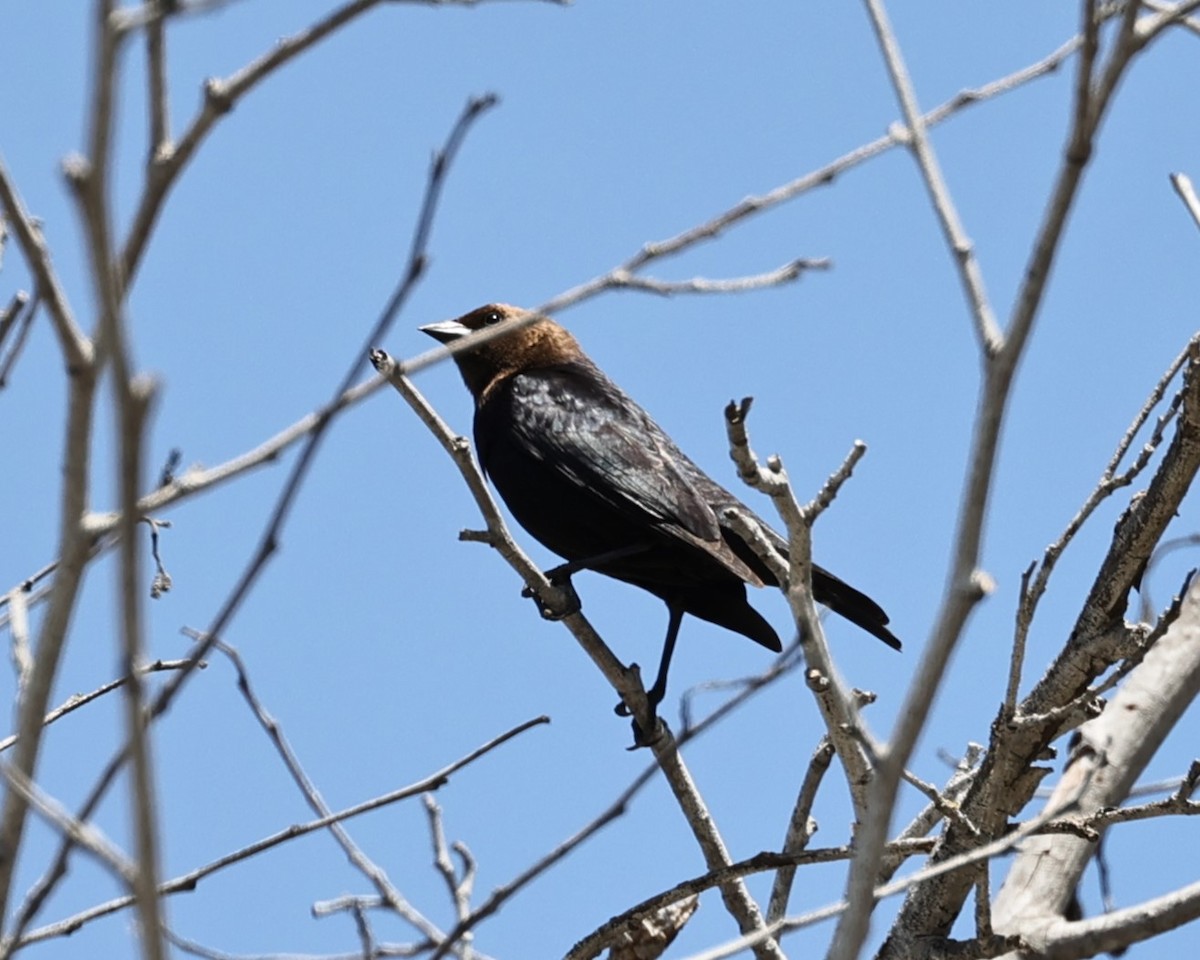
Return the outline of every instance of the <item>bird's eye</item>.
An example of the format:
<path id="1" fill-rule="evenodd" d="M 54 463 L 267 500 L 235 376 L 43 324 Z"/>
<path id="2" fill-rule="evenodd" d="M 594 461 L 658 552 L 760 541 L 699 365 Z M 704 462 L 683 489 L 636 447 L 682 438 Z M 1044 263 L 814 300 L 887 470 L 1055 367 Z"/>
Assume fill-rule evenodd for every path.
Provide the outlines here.
<path id="1" fill-rule="evenodd" d="M 500 322 L 502 317 L 499 311 L 489 311 L 485 318 L 485 325 L 490 326 Z"/>

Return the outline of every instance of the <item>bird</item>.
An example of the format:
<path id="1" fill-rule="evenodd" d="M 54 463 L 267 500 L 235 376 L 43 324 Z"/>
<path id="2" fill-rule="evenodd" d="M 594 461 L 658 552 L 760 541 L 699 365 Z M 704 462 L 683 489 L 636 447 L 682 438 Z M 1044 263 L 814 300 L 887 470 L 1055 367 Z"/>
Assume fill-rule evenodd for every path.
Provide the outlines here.
<path id="1" fill-rule="evenodd" d="M 770 542 L 786 555 L 787 541 L 685 455 L 648 413 L 606 375 L 583 351 L 575 337 L 550 317 L 507 304 L 493 302 L 455 319 L 420 326 L 420 331 L 447 345 L 480 330 L 512 326 L 512 330 L 453 356 L 474 403 L 473 437 L 480 466 L 518 523 L 535 539 L 568 562 L 546 574 L 554 583 L 569 586 L 571 573 L 590 569 L 644 589 L 666 603 L 669 621 L 656 678 L 647 695 L 653 717 L 666 694 L 668 672 L 683 618 L 688 614 L 740 634 L 776 653 L 783 649 L 778 633 L 748 601 L 746 586 L 779 586 L 777 579 L 725 516 L 733 508 L 759 526 Z M 902 642 L 888 629 L 889 616 L 875 601 L 820 566 L 812 564 L 813 598 L 898 651 Z M 646 738 L 634 720 L 635 747 Z"/>

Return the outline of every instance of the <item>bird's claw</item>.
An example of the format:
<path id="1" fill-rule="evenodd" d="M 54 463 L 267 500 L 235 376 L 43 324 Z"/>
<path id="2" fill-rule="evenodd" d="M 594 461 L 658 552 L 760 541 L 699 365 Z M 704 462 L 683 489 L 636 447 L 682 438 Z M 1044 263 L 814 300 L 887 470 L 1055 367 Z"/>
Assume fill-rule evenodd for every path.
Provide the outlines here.
<path id="1" fill-rule="evenodd" d="M 582 610 L 582 603 L 572 584 L 569 573 L 562 577 L 560 572 L 563 568 L 556 568 L 546 573 L 546 577 L 559 593 L 559 597 L 555 598 L 556 602 L 549 602 L 528 586 L 524 587 L 521 592 L 521 597 L 533 599 L 542 617 L 547 620 L 558 621 Z"/>
<path id="2" fill-rule="evenodd" d="M 664 731 L 663 721 L 655 714 L 653 718 L 652 735 L 647 736 L 635 717 L 631 722 L 633 738 L 633 744 L 625 749 L 631 751 L 651 747 L 662 735 Z"/>
<path id="3" fill-rule="evenodd" d="M 651 746 L 663 733 L 663 723 L 657 714 L 657 707 L 661 697 L 655 700 L 653 691 L 646 696 L 650 712 L 650 725 L 651 735 L 647 735 L 642 725 L 634 715 L 633 711 L 624 700 L 618 702 L 614 707 L 614 713 L 619 716 L 631 718 L 631 724 L 634 744 L 626 749 L 630 751 Z M 638 670 L 638 665 L 633 662 L 628 669 L 632 671 Z"/>

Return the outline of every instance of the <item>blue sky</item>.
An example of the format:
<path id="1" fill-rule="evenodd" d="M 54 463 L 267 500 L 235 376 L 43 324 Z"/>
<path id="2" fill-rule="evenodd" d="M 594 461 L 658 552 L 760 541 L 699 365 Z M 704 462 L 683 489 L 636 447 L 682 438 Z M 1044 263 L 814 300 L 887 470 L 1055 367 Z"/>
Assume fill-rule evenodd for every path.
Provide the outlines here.
<path id="1" fill-rule="evenodd" d="M 185 463 L 215 465 L 251 448 L 322 403 L 355 354 L 402 267 L 429 160 L 469 96 L 495 91 L 502 102 L 475 126 L 451 174 L 431 244 L 431 269 L 383 346 L 399 357 L 429 348 L 416 326 L 498 300 L 533 306 L 730 207 L 820 166 L 881 134 L 899 115 L 863 11 L 857 4 L 579 2 L 570 7 L 520 1 L 441 10 L 386 4 L 278 73 L 222 121 L 171 197 L 130 302 L 137 364 L 162 383 L 149 445 L 154 466 L 177 446 Z M 554 719 L 461 773 L 440 794 L 447 832 L 477 856 L 482 897 L 604 810 L 649 758 L 626 750 L 629 727 L 610 713 L 615 697 L 562 627 L 539 620 L 510 570 L 484 546 L 457 542 L 458 530 L 481 524 L 453 465 L 390 390 L 351 410 L 331 431 L 269 570 L 226 635 L 331 807 L 345 806 L 420 778 L 516 723 L 545 712 Z M 880 696 L 866 714 L 877 733 L 888 732 L 942 595 L 980 367 L 960 288 L 911 158 L 896 149 L 649 272 L 666 280 L 760 273 L 798 257 L 831 257 L 833 268 L 783 288 L 724 298 L 610 293 L 561 314 L 592 356 L 719 480 L 737 490 L 720 414 L 730 397 L 755 396 L 750 435 L 760 454 L 780 453 L 801 496 L 810 497 L 859 437 L 871 449 L 815 533 L 816 559 L 883 602 L 907 648 L 901 657 L 837 619 L 827 627 L 843 675 Z M 984 739 L 1003 692 L 1020 571 L 1055 539 L 1086 496 L 1151 387 L 1194 331 L 1199 235 L 1167 182 L 1170 171 L 1200 175 L 1197 39 L 1182 33 L 1164 38 L 1128 76 L 1089 173 L 1015 390 L 989 517 L 983 562 L 999 586 L 973 617 L 912 768 L 937 783 L 950 773 L 938 755 Z M 168 877 L 307 817 L 304 804 L 237 694 L 230 666 L 216 657 L 155 731 Z M 0 10 L 0 151 L 46 237 L 81 322 L 93 315 L 79 228 L 58 162 L 82 145 L 88 51 L 83 6 L 20 2 Z M 1006 320 L 1059 157 L 1068 118 L 1069 69 L 949 119 L 932 137 L 1000 319 Z M 704 868 L 666 789 L 655 780 L 621 818 L 477 930 L 476 946 L 493 957 L 552 957 L 623 908 Z M 312 835 L 223 872 L 167 903 L 177 932 L 233 953 L 352 951 L 357 940 L 346 918 L 311 919 L 312 902 L 367 888 L 326 835 Z M 793 674 L 688 749 L 687 759 L 736 858 L 777 847 L 820 721 L 800 676 Z M 42 319 L 0 402 L 0 590 L 53 559 L 64 390 L 56 344 Z M 1076 29 L 1073 8 L 1025 1 L 1002 5 L 932 2 L 891 11 L 923 107 L 1044 58 Z M 149 608 L 152 656 L 182 656 L 181 627 L 203 628 L 241 574 L 285 474 L 279 464 L 165 512 L 164 558 L 176 587 Z M 174 131 L 190 121 L 205 76 L 226 76 L 327 9 L 323 2 L 243 0 L 214 15 L 174 23 L 168 38 Z M 418 908 L 446 927 L 452 918 L 416 800 L 353 820 L 348 828 Z M 1026 689 L 1065 640 L 1126 497 L 1104 506 L 1063 559 L 1030 636 Z M 112 697 L 60 722 L 49 737 L 39 780 L 73 807 L 120 738 L 119 702 Z M 1192 823 L 1131 824 L 1108 838 L 1117 898 L 1123 906 L 1195 879 L 1174 857 Z M 94 688 L 117 673 L 112 557 L 92 568 L 54 700 Z M 576 581 L 590 619 L 622 658 L 653 662 L 667 618 L 659 600 L 587 574 Z M 692 685 L 764 670 L 768 655 L 739 636 L 686 620 L 665 715 Z M 145 147 L 141 48 L 128 49 L 120 103 L 117 202 L 123 224 L 138 193 Z M 130 915 L 119 915 L 28 951 L 29 957 L 128 956 Z M 113 880 L 82 859 L 41 916 L 48 923 L 114 894 Z M 420 373 L 417 384 L 460 432 L 470 432 L 470 401 L 452 366 Z M 843 785 L 831 776 L 816 807 L 819 845 L 844 843 L 849 816 Z M 678 957 L 735 933 L 718 900 L 709 898 L 674 950 Z M 797 913 L 840 897 L 840 869 L 801 871 L 791 908 Z M 111 416 L 97 430 L 93 509 L 113 505 Z M 1181 774 L 1195 747 L 1177 736 L 1147 776 Z M 1149 583 L 1161 607 L 1195 558 L 1181 554 Z M 100 824 L 120 841 L 128 835 L 123 787 L 101 810 Z M 34 824 L 19 876 L 34 879 L 52 837 Z M 9 243 L 0 295 L 29 284 L 21 254 Z M 764 592 L 753 599 L 783 634 L 789 622 L 784 600 Z M 1137 949 L 1140 958 L 1178 956 L 1186 930 Z M 797 956 L 826 943 L 828 925 L 789 941 Z M 381 918 L 378 936 L 398 941 L 408 931 Z M 1190 502 L 1173 533 L 1196 529 Z M 899 819 L 922 805 L 906 793 Z M 522 537 L 540 563 L 555 559 Z"/>

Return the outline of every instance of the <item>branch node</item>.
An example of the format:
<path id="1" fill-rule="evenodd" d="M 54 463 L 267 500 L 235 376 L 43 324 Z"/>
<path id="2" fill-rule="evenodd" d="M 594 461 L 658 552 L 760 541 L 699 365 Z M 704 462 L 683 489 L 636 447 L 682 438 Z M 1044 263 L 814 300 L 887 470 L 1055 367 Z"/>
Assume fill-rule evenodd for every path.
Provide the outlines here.
<path id="1" fill-rule="evenodd" d="M 808 687 L 815 692 L 822 693 L 828 690 L 831 685 L 830 678 L 815 668 L 811 668 L 805 672 L 805 680 Z"/>
<path id="2" fill-rule="evenodd" d="M 205 100 L 214 113 L 221 115 L 228 113 L 232 110 L 235 102 L 230 86 L 224 81 L 218 78 L 209 78 L 204 85 Z"/>

